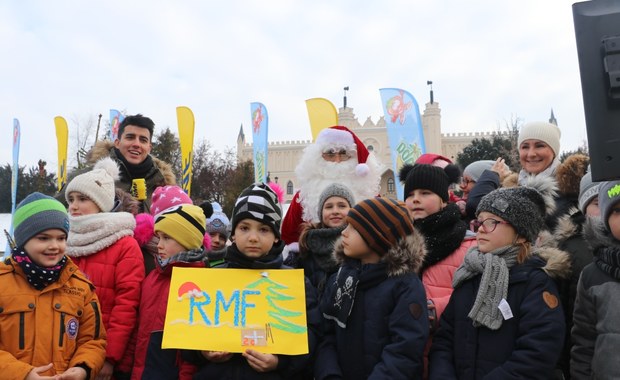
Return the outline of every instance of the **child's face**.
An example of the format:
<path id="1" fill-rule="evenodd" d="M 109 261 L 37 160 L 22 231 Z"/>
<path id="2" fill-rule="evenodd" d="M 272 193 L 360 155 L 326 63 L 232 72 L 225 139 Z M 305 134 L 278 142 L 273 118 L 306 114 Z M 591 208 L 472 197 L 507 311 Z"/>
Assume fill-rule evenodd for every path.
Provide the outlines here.
<path id="1" fill-rule="evenodd" d="M 170 236 L 158 230 L 156 233 L 157 237 L 158 235 L 159 241 L 157 245 L 158 255 L 161 259 L 166 259 L 176 255 L 177 254 L 188 250 L 183 247 L 183 246 Z"/>
<path id="2" fill-rule="evenodd" d="M 346 220 L 346 216 L 350 208 L 348 201 L 344 198 L 337 196 L 333 196 L 328 198 L 324 204 L 322 210 L 322 222 L 325 226 L 330 228 L 339 227 L 345 224 Z"/>
<path id="3" fill-rule="evenodd" d="M 265 256 L 278 241 L 272 228 L 267 224 L 251 219 L 243 219 L 236 225 L 234 233 L 234 240 L 240 252 L 249 258 L 256 259 Z"/>
<path id="4" fill-rule="evenodd" d="M 57 229 L 50 229 L 39 233 L 26 242 L 24 249 L 32 261 L 37 265 L 43 267 L 51 267 L 56 265 L 63 257 L 65 253 L 67 235 L 64 231 Z"/>
<path id="5" fill-rule="evenodd" d="M 405 200 L 405 204 L 410 216 L 414 220 L 421 219 L 438 212 L 444 208 L 446 204 L 438 194 L 426 189 L 414 189 Z"/>
<path id="6" fill-rule="evenodd" d="M 218 232 L 210 232 L 209 235 L 211 239 L 211 249 L 214 250 L 219 250 L 225 247 L 226 243 L 226 236 Z"/>
<path id="7" fill-rule="evenodd" d="M 356 229 L 350 224 L 342 231 L 342 234 L 343 249 L 345 256 L 352 258 L 361 260 L 363 264 L 370 263 L 374 263 L 378 262 L 380 258 L 378 254 L 372 251 L 371 249 Z"/>
<path id="8" fill-rule="evenodd" d="M 480 226 L 477 232 L 477 240 L 479 252 L 487 253 L 499 248 L 511 245 L 515 242 L 521 242 L 526 240 L 521 237 L 517 238 L 517 234 L 514 228 L 503 219 L 489 212 L 480 212 L 477 218 L 478 222 L 484 222 L 484 224 Z"/>
<path id="9" fill-rule="evenodd" d="M 616 203 L 612 208 L 611 212 L 609 215 L 608 221 L 610 229 L 611 234 L 616 240 L 620 240 L 620 203 Z"/>
<path id="10" fill-rule="evenodd" d="M 596 216 L 600 216 L 600 210 L 598 200 L 598 196 L 595 196 L 590 202 L 587 206 L 585 212 L 586 210 L 586 216 L 591 217 Z"/>
<path id="11" fill-rule="evenodd" d="M 68 211 L 71 216 L 78 216 L 94 214 L 101 212 L 99 208 L 90 198 L 83 194 L 79 192 L 70 192 L 67 198 L 68 200 Z"/>

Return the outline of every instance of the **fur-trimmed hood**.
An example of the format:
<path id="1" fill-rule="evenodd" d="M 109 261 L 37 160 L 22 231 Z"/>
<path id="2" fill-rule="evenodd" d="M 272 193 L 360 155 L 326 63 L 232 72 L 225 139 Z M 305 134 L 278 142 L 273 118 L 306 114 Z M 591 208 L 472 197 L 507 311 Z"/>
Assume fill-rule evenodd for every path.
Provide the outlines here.
<path id="1" fill-rule="evenodd" d="M 582 234 L 583 228 L 582 226 L 585 221 L 585 216 L 575 207 L 571 207 L 568 211 L 557 219 L 557 224 L 552 233 L 547 230 L 542 231 L 539 235 L 537 246 L 544 247 L 552 247 L 557 248 L 565 241 L 577 235 Z"/>
<path id="2" fill-rule="evenodd" d="M 110 152 L 114 147 L 114 142 L 107 140 L 98 140 L 87 154 L 87 161 L 89 165 L 93 165 L 102 158 L 110 156 Z M 162 174 L 167 185 L 176 185 L 176 177 L 171 165 L 170 164 L 151 155 L 154 164 Z"/>
<path id="3" fill-rule="evenodd" d="M 565 196 L 574 197 L 578 197 L 580 192 L 580 182 L 582 177 L 586 174 L 589 163 L 589 157 L 583 154 L 576 153 L 571 155 L 564 160 L 558 167 L 555 174 L 559 193 Z"/>
<path id="4" fill-rule="evenodd" d="M 403 275 L 409 273 L 418 273 L 421 267 L 426 253 L 424 237 L 415 229 L 412 234 L 398 240 L 397 244 L 391 247 L 385 255 L 381 257 L 381 262 L 387 263 L 387 273 L 389 277 L 393 277 Z M 334 258 L 339 265 L 342 265 L 347 258 L 344 253 L 342 241 L 340 237 L 335 244 L 333 254 Z"/>
<path id="5" fill-rule="evenodd" d="M 592 249 L 595 256 L 597 251 L 597 250 L 604 247 L 613 247 L 620 250 L 620 242 L 614 238 L 608 230 L 600 217 L 589 217 L 586 221 L 583 227 L 583 234 L 588 244 Z"/>
<path id="6" fill-rule="evenodd" d="M 534 247 L 532 253 L 534 255 L 543 259 L 546 263 L 542 268 L 550 277 L 556 280 L 569 278 L 571 274 L 571 262 L 570 255 L 566 252 L 557 248 L 547 247 Z"/>

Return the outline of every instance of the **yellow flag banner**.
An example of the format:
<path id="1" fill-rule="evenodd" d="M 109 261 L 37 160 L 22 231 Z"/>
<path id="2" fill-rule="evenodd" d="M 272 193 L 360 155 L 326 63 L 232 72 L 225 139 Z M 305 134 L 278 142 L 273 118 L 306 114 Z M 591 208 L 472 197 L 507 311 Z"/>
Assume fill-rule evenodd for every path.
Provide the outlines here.
<path id="1" fill-rule="evenodd" d="M 264 353 L 296 355 L 309 353 L 307 330 L 304 277 L 302 269 L 274 270 L 193 268 L 173 267 L 163 337 L 162 348 L 169 348 L 220 351 L 241 353 L 250 348 Z"/>
<path id="2" fill-rule="evenodd" d="M 312 135 L 312 140 L 315 141 L 320 131 L 326 128 L 333 126 L 338 125 L 338 114 L 336 108 L 330 101 L 324 98 L 314 98 L 310 99 L 307 99 L 306 102 Z"/>
<path id="3" fill-rule="evenodd" d="M 62 190 L 66 183 L 67 177 L 67 162 L 68 140 L 68 126 L 66 120 L 60 116 L 56 116 L 54 119 L 57 140 L 58 154 L 58 172 L 57 176 L 58 180 L 58 191 Z"/>
<path id="4" fill-rule="evenodd" d="M 195 123 L 193 112 L 187 107 L 183 106 L 176 107 L 179 137 L 182 159 L 182 188 L 190 197 L 192 179 L 193 157 L 193 147 Z"/>

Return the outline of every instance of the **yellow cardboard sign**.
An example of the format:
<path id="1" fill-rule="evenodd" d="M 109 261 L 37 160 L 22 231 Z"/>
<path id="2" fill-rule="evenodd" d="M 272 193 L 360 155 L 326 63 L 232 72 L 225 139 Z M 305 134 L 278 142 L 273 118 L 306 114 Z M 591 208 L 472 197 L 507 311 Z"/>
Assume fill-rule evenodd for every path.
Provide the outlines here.
<path id="1" fill-rule="evenodd" d="M 280 270 L 267 270 L 214 268 L 191 268 L 173 267 L 163 337 L 162 348 L 171 348 L 233 352 L 240 353 L 249 348 L 265 353 L 295 355 L 309 353 L 307 331 L 304 275 L 302 269 Z"/>

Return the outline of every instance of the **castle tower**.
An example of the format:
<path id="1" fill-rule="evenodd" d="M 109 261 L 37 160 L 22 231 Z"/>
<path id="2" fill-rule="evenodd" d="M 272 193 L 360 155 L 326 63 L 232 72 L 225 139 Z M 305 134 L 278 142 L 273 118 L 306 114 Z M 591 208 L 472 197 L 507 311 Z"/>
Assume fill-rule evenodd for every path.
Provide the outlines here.
<path id="1" fill-rule="evenodd" d="M 423 131 L 425 139 L 426 152 L 431 153 L 442 154 L 441 118 L 441 111 L 437 102 L 430 102 L 425 104 L 425 109 L 422 116 Z"/>

